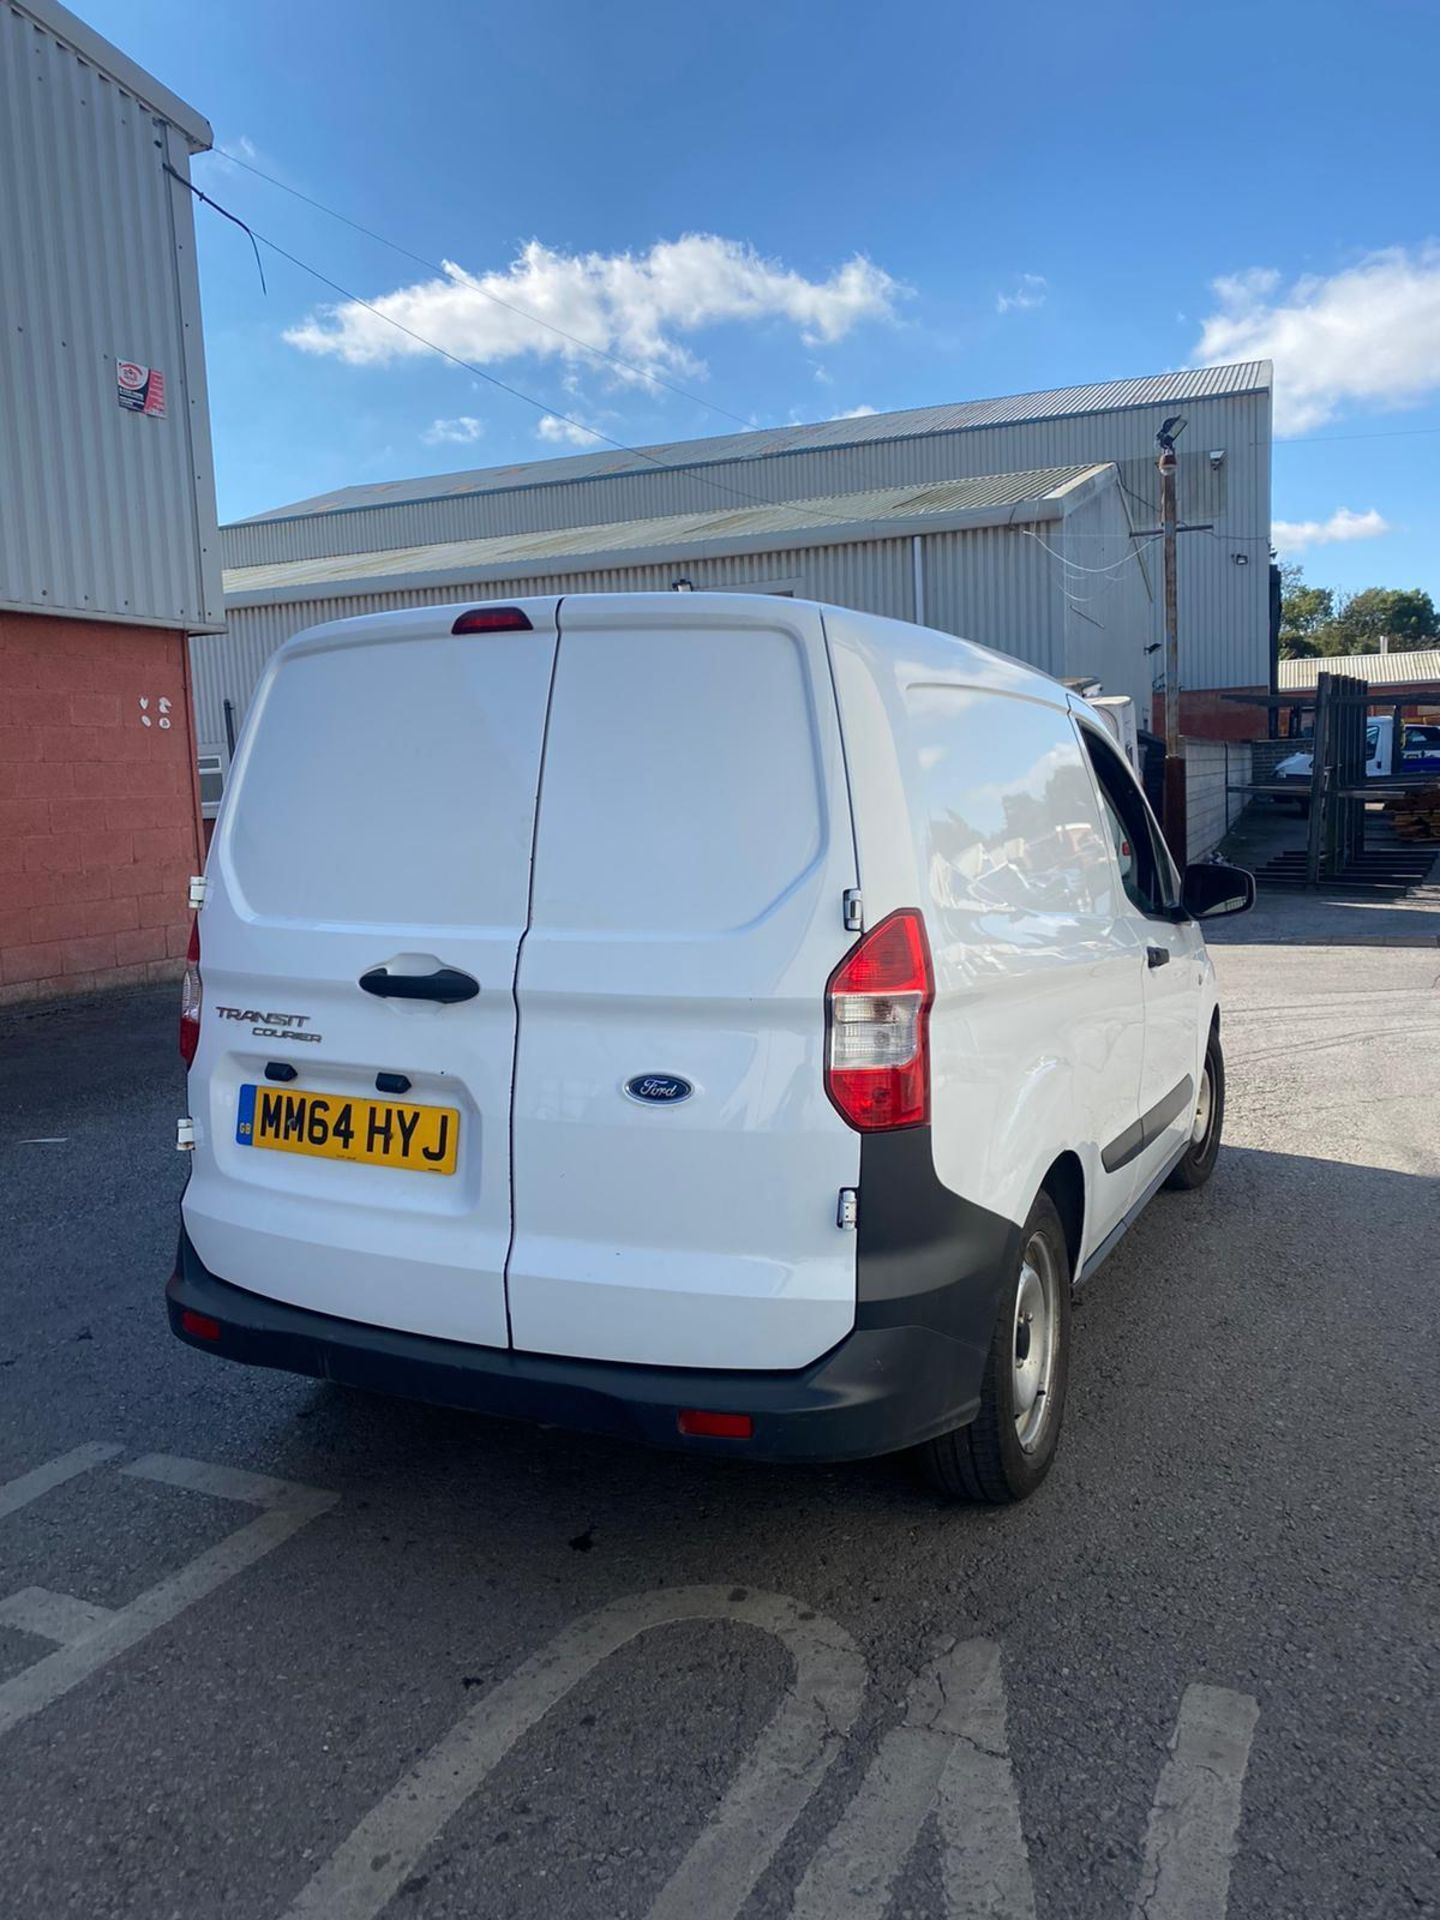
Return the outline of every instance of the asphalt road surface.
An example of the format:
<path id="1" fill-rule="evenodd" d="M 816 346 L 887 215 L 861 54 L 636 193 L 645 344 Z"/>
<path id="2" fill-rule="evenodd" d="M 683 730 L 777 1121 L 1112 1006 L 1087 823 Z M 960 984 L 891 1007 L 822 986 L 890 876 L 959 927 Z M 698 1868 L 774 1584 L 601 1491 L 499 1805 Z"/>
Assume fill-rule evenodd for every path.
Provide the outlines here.
<path id="1" fill-rule="evenodd" d="M 1436 1282 L 1440 1275 L 1440 915 L 1401 916 L 1413 945 L 1366 944 L 1342 914 L 1310 945 L 1300 902 L 1230 926 L 1219 947 L 1230 1080 L 1227 1147 L 1206 1193 L 1161 1197 L 1079 1302 L 1067 1432 L 1050 1482 L 1021 1510 L 945 1509 L 896 1463 L 820 1471 L 733 1468 L 412 1406 L 217 1363 L 170 1340 L 161 1303 L 184 1164 L 171 1145 L 183 1098 L 169 989 L 0 1021 L 0 1913 L 44 1920 L 478 1919 L 733 1920 L 985 1915 L 995 1920 L 1339 1920 L 1440 1914 L 1440 1730 L 1436 1714 Z"/>

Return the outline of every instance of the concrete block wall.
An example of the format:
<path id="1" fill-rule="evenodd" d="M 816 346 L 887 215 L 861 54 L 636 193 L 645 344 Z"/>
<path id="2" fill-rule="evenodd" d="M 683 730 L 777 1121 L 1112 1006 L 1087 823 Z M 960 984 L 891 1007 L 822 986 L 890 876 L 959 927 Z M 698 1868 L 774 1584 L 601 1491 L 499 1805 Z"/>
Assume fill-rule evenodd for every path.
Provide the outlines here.
<path id="1" fill-rule="evenodd" d="M 188 879 L 203 863 L 185 635 L 174 631 L 0 612 L 0 1005 L 172 977 L 180 972 L 189 935 Z"/>
<path id="2" fill-rule="evenodd" d="M 1227 790 L 1250 781 L 1252 752 L 1251 743 L 1194 738 L 1182 741 L 1186 767 L 1187 831 L 1188 859 L 1199 860 L 1215 850 L 1246 804 L 1246 794 Z"/>

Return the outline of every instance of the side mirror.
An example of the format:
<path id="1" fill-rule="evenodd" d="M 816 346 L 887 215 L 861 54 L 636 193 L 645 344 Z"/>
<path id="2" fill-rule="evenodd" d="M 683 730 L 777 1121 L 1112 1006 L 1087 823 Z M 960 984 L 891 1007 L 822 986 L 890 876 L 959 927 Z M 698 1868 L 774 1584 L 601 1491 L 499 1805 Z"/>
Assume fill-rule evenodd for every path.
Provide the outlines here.
<path id="1" fill-rule="evenodd" d="M 1255 903 L 1256 885 L 1253 874 L 1245 869 L 1221 863 L 1198 863 L 1187 865 L 1183 879 L 1182 898 L 1185 911 L 1196 920 L 1240 913 L 1251 908 Z"/>

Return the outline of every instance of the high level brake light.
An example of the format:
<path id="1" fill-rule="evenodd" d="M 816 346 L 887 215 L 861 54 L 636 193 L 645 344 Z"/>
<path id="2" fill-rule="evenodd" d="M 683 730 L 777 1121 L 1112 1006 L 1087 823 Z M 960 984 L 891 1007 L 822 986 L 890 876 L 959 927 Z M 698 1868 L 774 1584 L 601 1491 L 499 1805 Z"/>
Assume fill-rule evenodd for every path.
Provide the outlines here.
<path id="1" fill-rule="evenodd" d="M 826 1093 L 847 1123 L 861 1131 L 882 1131 L 926 1124 L 930 1117 L 928 1018 L 935 991 L 930 953 L 922 915 L 906 908 L 890 914 L 863 937 L 833 972 L 827 985 Z"/>
<path id="2" fill-rule="evenodd" d="M 202 984 L 199 966 L 200 954 L 198 915 L 192 926 L 182 984 L 179 1038 L 179 1051 L 187 1069 L 193 1062 L 199 1043 L 202 1000 Z"/>
<path id="3" fill-rule="evenodd" d="M 532 631 L 532 622 L 523 609 L 512 606 L 482 606 L 465 611 L 457 617 L 451 630 L 454 635 L 524 631 Z"/>

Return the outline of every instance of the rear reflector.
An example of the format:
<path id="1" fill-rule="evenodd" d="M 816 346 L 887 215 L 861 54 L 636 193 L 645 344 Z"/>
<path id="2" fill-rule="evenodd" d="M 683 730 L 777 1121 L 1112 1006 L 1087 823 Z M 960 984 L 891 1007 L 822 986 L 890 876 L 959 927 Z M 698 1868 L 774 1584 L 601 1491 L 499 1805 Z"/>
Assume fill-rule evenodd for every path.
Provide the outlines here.
<path id="1" fill-rule="evenodd" d="M 891 913 L 863 937 L 833 972 L 827 986 L 826 1093 L 848 1124 L 860 1131 L 879 1131 L 926 1124 L 930 1116 L 928 1018 L 934 992 L 933 973 L 923 917 L 917 910 L 904 909 Z"/>
<path id="2" fill-rule="evenodd" d="M 682 1435 L 736 1439 L 750 1439 L 753 1434 L 753 1417 L 746 1414 L 722 1413 L 697 1410 L 681 1410 L 677 1418 L 678 1430 Z"/>
<path id="3" fill-rule="evenodd" d="M 531 620 L 521 608 L 510 606 L 484 606 L 468 610 L 456 618 L 451 632 L 456 635 L 533 630 Z"/>
<path id="4" fill-rule="evenodd" d="M 179 1320 L 182 1330 L 194 1337 L 210 1341 L 218 1341 L 221 1337 L 222 1331 L 221 1324 L 211 1316 L 201 1314 L 189 1309 L 183 1309 Z"/>

